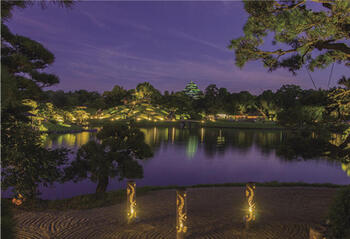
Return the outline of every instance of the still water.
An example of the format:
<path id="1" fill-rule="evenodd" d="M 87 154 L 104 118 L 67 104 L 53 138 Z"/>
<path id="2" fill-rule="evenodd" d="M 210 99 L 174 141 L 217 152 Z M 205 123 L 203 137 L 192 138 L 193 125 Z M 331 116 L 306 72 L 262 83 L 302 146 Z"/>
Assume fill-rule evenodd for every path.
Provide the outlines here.
<path id="1" fill-rule="evenodd" d="M 305 160 L 301 158 L 294 160 L 288 160 L 276 154 L 276 148 L 284 142 L 288 134 L 287 132 L 275 130 L 249 130 L 205 128 L 182 129 L 174 127 L 152 127 L 140 129 L 144 132 L 146 141 L 153 149 L 155 154 L 152 158 L 140 161 L 144 170 L 144 178 L 135 180 L 138 186 L 151 185 L 181 185 L 208 184 L 232 182 L 245 182 L 249 181 L 262 182 L 268 181 L 322 183 L 350 184 L 350 166 L 322 159 Z M 42 198 L 51 199 L 65 198 L 86 193 L 93 193 L 97 187 L 95 183 L 86 180 L 78 183 L 69 182 L 62 184 L 56 184 L 51 188 L 41 188 Z M 82 145 L 95 138 L 97 133 L 87 132 L 82 133 L 49 135 L 44 145 L 49 148 L 66 147 L 76 151 Z M 108 190 L 120 189 L 125 187 L 125 181 L 119 181 L 113 178 L 108 186 Z"/>

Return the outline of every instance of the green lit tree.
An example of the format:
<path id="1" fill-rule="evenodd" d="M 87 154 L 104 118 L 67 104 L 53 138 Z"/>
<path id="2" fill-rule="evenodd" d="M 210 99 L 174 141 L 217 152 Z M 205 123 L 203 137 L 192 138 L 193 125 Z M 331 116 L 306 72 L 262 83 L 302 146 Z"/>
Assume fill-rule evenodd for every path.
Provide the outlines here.
<path id="1" fill-rule="evenodd" d="M 157 103 L 157 102 L 161 97 L 161 95 L 159 91 L 155 88 L 148 82 L 144 82 L 139 84 L 138 84 L 134 92 L 134 97 L 135 97 L 137 101 L 144 101 L 152 103 Z"/>

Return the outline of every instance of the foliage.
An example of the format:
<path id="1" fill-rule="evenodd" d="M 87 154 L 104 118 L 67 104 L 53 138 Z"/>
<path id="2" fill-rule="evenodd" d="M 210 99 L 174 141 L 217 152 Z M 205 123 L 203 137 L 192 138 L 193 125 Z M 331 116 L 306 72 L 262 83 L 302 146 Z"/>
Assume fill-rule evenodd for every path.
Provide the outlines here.
<path id="1" fill-rule="evenodd" d="M 338 192 L 338 193 L 330 209 L 329 215 L 330 223 L 330 234 L 331 238 L 348 238 L 350 235 L 350 186 L 347 187 L 342 189 Z"/>
<path id="2" fill-rule="evenodd" d="M 126 99 L 126 98 L 128 95 L 128 91 L 124 89 L 124 88 L 117 85 L 115 85 L 112 90 L 113 91 L 105 91 L 103 94 L 104 101 L 106 106 L 108 106 L 108 108 L 117 106 L 123 104 L 122 100 Z"/>
<path id="3" fill-rule="evenodd" d="M 12 17 L 12 12 L 16 7 L 19 8 L 25 8 L 34 4 L 35 2 L 40 4 L 42 8 L 45 8 L 47 5 L 49 3 L 58 5 L 62 7 L 68 7 L 72 6 L 73 2 L 72 0 L 53 0 L 47 1 L 49 0 L 41 0 L 37 1 L 33 0 L 19 0 L 15 1 L 9 0 L 3 0 L 1 4 L 1 12 L 2 20 L 7 20 Z"/>
<path id="4" fill-rule="evenodd" d="M 277 119 L 277 114 L 279 111 L 279 107 L 278 107 L 276 102 L 274 93 L 270 90 L 267 90 L 257 97 L 255 101 L 254 106 L 263 117 L 268 120 L 276 121 Z"/>
<path id="5" fill-rule="evenodd" d="M 15 193 L 19 193 L 26 198 L 35 198 L 39 192 L 37 191 L 39 184 L 46 186 L 59 178 L 61 173 L 59 166 L 65 163 L 67 151 L 62 149 L 48 150 L 42 147 L 40 134 L 30 123 L 29 114 L 30 106 L 22 104 L 22 100 L 26 98 L 33 99 L 40 99 L 42 95 L 42 88 L 58 83 L 59 79 L 56 75 L 43 72 L 45 69 L 54 62 L 54 55 L 41 44 L 29 38 L 15 34 L 14 35 L 4 23 L 11 17 L 12 11 L 15 7 L 25 8 L 35 1 L 10 1 L 6 0 L 1 3 L 2 20 L 1 27 L 1 66 L 2 70 L 1 75 L 3 85 L 2 92 L 7 92 L 2 95 L 1 118 L 1 147 L 2 185 L 4 189 L 11 187 Z M 72 1 L 55 1 L 64 5 L 68 4 Z M 45 0 L 40 3 L 45 4 Z"/>
<path id="6" fill-rule="evenodd" d="M 104 108 L 106 104 L 111 102 L 105 102 L 103 97 L 98 92 L 94 91 L 90 92 L 85 90 L 77 90 L 73 92 L 71 91 L 67 92 L 61 91 L 63 90 L 53 91 L 50 90 L 45 92 L 45 94 L 43 97 L 43 101 L 52 103 L 55 107 L 67 110 L 70 110 L 75 107 L 79 107 L 83 106 L 91 108 Z"/>
<path id="7" fill-rule="evenodd" d="M 46 127 L 49 125 L 56 128 L 68 128 L 72 127 L 76 129 L 77 127 L 74 125 L 85 125 L 90 117 L 90 114 L 86 112 L 85 107 L 74 107 L 71 111 L 67 111 L 54 107 L 54 105 L 50 103 L 39 103 L 33 100 L 26 99 L 21 102 L 32 109 L 28 111 L 32 126 L 33 126 L 40 131 L 52 131 Z M 57 127 L 53 126 L 57 124 Z"/>
<path id="8" fill-rule="evenodd" d="M 115 120 L 120 120 L 124 119 L 131 120 L 129 119 L 138 120 L 145 120 L 160 121 L 164 120 L 169 116 L 169 112 L 151 104 L 147 103 L 137 103 L 134 101 L 124 105 L 111 108 L 110 109 L 98 112 L 93 118 Z"/>
<path id="9" fill-rule="evenodd" d="M 39 193 L 37 190 L 39 184 L 47 186 L 60 178 L 62 172 L 58 166 L 65 164 L 66 160 L 67 150 L 61 149 L 50 150 L 43 148 L 39 133 L 21 122 L 16 123 L 11 125 L 7 124 L 3 129 L 1 137 L 1 141 L 7 143 L 2 145 L 2 186 L 5 190 L 9 187 L 13 188 L 14 195 L 21 194 L 26 198 L 35 198 Z"/>
<path id="10" fill-rule="evenodd" d="M 236 66 L 243 67 L 248 61 L 261 60 L 265 66 L 270 70 L 274 70 L 281 67 L 285 68 L 294 73 L 305 65 L 312 71 L 316 68 L 324 68 L 334 62 L 342 62 L 350 67 L 350 48 L 346 42 L 350 37 L 349 33 L 350 27 L 350 5 L 349 1 L 337 0 L 324 0 L 326 1 L 313 0 L 313 6 L 308 4 L 306 0 L 289 1 L 254 1 L 244 0 L 244 6 L 249 16 L 244 28 L 244 36 L 235 39 L 231 41 L 230 48 L 235 50 Z M 266 50 L 265 40 L 273 36 L 272 44 L 275 48 L 270 51 Z"/>
<path id="11" fill-rule="evenodd" d="M 345 88 L 341 88 L 341 87 L 335 89 L 330 92 L 328 96 L 331 102 L 330 103 L 327 108 L 328 108 L 331 117 L 336 120 L 346 121 L 350 121 L 350 87 L 348 82 L 350 82 L 350 78 L 346 79 L 345 81 L 345 77 L 344 77 L 339 80 L 339 84 L 345 84 Z"/>
<path id="12" fill-rule="evenodd" d="M 2 23 L 1 26 L 2 30 L 1 41 L 1 49 L 2 53 L 1 60 L 1 64 L 7 67 L 9 72 L 16 80 L 18 89 L 22 97 L 33 98 L 38 98 L 43 87 L 50 86 L 59 82 L 58 77 L 55 75 L 43 72 L 43 70 L 54 62 L 54 55 L 41 45 L 41 44 L 26 37 L 12 34 L 6 25 Z"/>
<path id="13" fill-rule="evenodd" d="M 316 123 L 321 121 L 324 117 L 325 109 L 325 107 L 321 106 L 295 106 L 295 107 L 284 110 L 278 113 L 278 122 L 282 125 L 284 126 L 300 128 L 305 127 L 309 127 L 312 125 L 316 125 Z"/>
<path id="14" fill-rule="evenodd" d="M 142 101 L 146 102 L 155 103 L 160 99 L 161 95 L 159 91 L 155 88 L 148 82 L 144 82 L 137 85 L 135 90 L 133 94 L 134 99 L 137 101 Z"/>
<path id="15" fill-rule="evenodd" d="M 65 169 L 66 173 L 66 179 L 68 180 L 72 179 L 76 181 L 88 178 L 94 182 L 98 182 L 96 193 L 101 193 L 106 191 L 110 177 L 112 178 L 118 176 L 120 180 L 124 178 L 143 178 L 143 170 L 136 160 L 137 159 L 142 159 L 153 156 L 150 148 L 144 141 L 144 134 L 130 122 L 129 125 L 105 125 L 97 135 L 97 137 L 100 142 L 91 141 L 81 147 L 77 154 L 76 160 L 72 162 L 70 166 Z"/>

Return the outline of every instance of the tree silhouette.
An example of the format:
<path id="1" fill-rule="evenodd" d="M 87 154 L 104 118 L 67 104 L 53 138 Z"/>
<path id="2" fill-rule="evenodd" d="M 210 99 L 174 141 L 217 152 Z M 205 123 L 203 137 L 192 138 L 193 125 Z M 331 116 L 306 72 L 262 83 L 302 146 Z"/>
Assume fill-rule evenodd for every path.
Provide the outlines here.
<path id="1" fill-rule="evenodd" d="M 243 67 L 248 61 L 261 60 L 265 66 L 270 70 L 274 70 L 281 67 L 285 68 L 294 73 L 305 65 L 312 71 L 316 68 L 325 68 L 330 64 L 336 62 L 343 62 L 345 65 L 350 66 L 350 48 L 346 41 L 350 39 L 350 15 L 348 14 L 350 10 L 350 2 L 339 0 L 310 0 L 319 5 L 318 8 L 312 8 L 308 5 L 306 0 L 270 1 L 256 1 L 244 0 L 244 6 L 249 16 L 244 28 L 244 36 L 235 39 L 231 41 L 230 48 L 235 50 L 236 66 Z M 266 50 L 265 41 L 273 34 L 272 43 L 274 50 Z"/>
<path id="2" fill-rule="evenodd" d="M 144 159 L 152 156 L 151 148 L 144 141 L 144 134 L 131 123 L 127 125 L 112 125 L 104 126 L 101 131 L 96 135 L 99 142 L 91 141 L 81 147 L 78 151 L 76 159 L 72 162 L 70 166 L 65 169 L 66 175 L 64 180 L 69 180 L 78 181 L 87 178 L 94 182 L 98 183 L 96 190 L 96 193 L 102 193 L 106 191 L 110 178 L 119 177 L 119 180 L 126 178 L 143 178 L 143 171 L 142 166 L 138 163 L 136 159 Z"/>

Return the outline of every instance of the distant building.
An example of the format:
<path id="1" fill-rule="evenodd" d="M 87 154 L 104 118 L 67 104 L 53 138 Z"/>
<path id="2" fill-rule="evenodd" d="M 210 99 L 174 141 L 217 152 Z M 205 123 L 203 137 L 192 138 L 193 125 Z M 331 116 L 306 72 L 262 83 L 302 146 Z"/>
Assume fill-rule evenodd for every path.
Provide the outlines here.
<path id="1" fill-rule="evenodd" d="M 184 90 L 183 90 L 185 94 L 189 96 L 194 99 L 199 99 L 201 94 L 201 92 L 197 85 L 192 81 L 190 81 L 186 86 Z"/>

